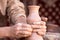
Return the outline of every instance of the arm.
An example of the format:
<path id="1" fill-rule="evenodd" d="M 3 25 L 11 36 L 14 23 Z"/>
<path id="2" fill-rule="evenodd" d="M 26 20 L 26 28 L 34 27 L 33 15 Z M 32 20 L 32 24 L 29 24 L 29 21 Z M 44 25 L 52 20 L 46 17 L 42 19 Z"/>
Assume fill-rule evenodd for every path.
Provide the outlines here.
<path id="1" fill-rule="evenodd" d="M 24 7 L 23 3 L 20 2 L 16 0 L 8 0 L 8 3 L 7 10 L 9 18 L 11 19 L 14 24 L 19 23 L 17 22 L 26 23 L 26 17 Z M 11 35 L 11 29 L 13 28 L 9 27 L 0 27 L 0 37 L 10 37 Z"/>
<path id="2" fill-rule="evenodd" d="M 19 23 L 26 23 L 26 16 L 24 7 L 23 3 L 18 0 L 11 0 L 9 1 L 8 2 L 8 8 L 7 6 L 8 11 L 7 9 L 8 15 L 9 17 L 14 24 Z"/>
<path id="3" fill-rule="evenodd" d="M 32 29 L 31 26 L 29 24 L 26 24 L 26 14 L 25 14 L 25 9 L 24 9 L 24 6 L 23 3 L 20 2 L 19 0 L 10 0 L 10 1 L 8 1 L 8 7 L 7 8 L 8 15 L 9 17 L 12 20 L 13 24 L 15 24 L 16 26 L 15 26 L 15 28 L 14 28 L 14 33 L 12 34 L 13 36 L 21 38 L 20 37 L 27 37 L 31 35 L 32 32 Z M 19 24 L 19 25 L 16 25 L 16 24 Z M 20 25 L 21 24 L 21 25 Z M 15 34 L 15 35 L 14 35 Z"/>
<path id="4" fill-rule="evenodd" d="M 10 37 L 11 38 L 16 38 L 29 37 L 31 35 L 32 29 L 30 25 L 26 24 L 21 24 L 23 25 L 19 24 L 16 24 L 12 26 L 7 27 L 9 26 L 5 27 L 0 27 L 0 38 Z"/>
<path id="5" fill-rule="evenodd" d="M 11 32 L 10 34 L 11 27 L 0 27 L 0 38 L 6 37 L 10 37 L 10 36 Z"/>

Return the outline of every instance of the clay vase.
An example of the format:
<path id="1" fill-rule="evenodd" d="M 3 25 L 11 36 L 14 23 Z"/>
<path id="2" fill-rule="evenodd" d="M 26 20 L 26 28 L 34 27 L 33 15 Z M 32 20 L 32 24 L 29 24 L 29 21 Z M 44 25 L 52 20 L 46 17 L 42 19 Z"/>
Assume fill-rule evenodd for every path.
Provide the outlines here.
<path id="1" fill-rule="evenodd" d="M 29 5 L 31 6 L 28 6 L 29 10 L 29 17 L 28 15 L 27 20 L 28 24 L 34 24 L 34 22 L 40 22 L 41 20 L 40 16 L 39 15 L 39 10 L 40 6 L 33 5 Z M 43 40 L 42 36 L 39 36 L 37 33 L 33 32 L 31 36 L 26 39 L 27 40 Z"/>
<path id="2" fill-rule="evenodd" d="M 40 6 L 33 5 L 29 5 L 31 6 L 28 6 L 29 10 L 29 16 L 27 17 L 27 21 L 29 24 L 33 24 L 35 22 L 40 22 L 41 20 L 41 19 L 39 15 L 39 10 Z"/>

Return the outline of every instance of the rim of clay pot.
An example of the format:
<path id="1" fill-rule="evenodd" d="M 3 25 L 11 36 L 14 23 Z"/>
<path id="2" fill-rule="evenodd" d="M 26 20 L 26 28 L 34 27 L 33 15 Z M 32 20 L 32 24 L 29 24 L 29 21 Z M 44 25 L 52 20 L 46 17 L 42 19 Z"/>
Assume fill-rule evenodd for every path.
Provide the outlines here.
<path id="1" fill-rule="evenodd" d="M 27 7 L 33 7 L 33 8 L 37 7 L 40 8 L 40 6 L 36 5 L 30 5 Z"/>

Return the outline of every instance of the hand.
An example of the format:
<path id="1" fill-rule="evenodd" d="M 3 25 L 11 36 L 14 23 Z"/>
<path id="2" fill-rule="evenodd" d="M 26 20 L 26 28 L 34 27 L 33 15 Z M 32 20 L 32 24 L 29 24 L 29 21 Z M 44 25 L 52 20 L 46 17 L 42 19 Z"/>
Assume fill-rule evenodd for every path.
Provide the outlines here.
<path id="1" fill-rule="evenodd" d="M 41 20 L 47 22 L 48 18 L 44 17 L 41 17 Z"/>
<path id="2" fill-rule="evenodd" d="M 19 38 L 23 37 L 27 37 L 31 35 L 32 34 L 32 30 L 31 25 L 27 24 L 19 24 L 21 23 L 17 24 L 14 26 L 15 33 L 17 38 L 18 37 Z"/>
<path id="3" fill-rule="evenodd" d="M 41 21 L 39 25 L 38 23 L 33 25 L 32 24 L 33 32 L 34 32 L 38 33 L 37 34 L 41 36 L 45 35 L 46 31 L 46 22 Z"/>

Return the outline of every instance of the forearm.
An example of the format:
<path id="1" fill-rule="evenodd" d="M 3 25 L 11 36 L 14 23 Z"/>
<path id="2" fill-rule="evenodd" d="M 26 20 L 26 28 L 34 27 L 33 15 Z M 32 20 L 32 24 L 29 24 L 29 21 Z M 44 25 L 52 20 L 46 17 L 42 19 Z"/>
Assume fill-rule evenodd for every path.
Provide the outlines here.
<path id="1" fill-rule="evenodd" d="M 7 27 L 9 26 L 5 27 L 0 27 L 0 38 L 6 38 L 4 37 L 15 38 L 21 38 L 22 36 L 23 35 L 17 33 L 20 33 L 18 32 L 22 30 L 17 30 L 18 26 L 13 25 L 15 26 L 11 26 Z"/>
<path id="2" fill-rule="evenodd" d="M 10 35 L 11 27 L 0 27 L 0 38 L 6 37 L 10 37 Z"/>
<path id="3" fill-rule="evenodd" d="M 8 9 L 7 12 L 8 10 L 8 15 L 14 24 L 17 23 L 26 23 L 26 18 L 25 11 L 23 3 L 22 4 L 19 0 L 15 0 L 13 1 L 9 1 L 8 5 Z"/>

